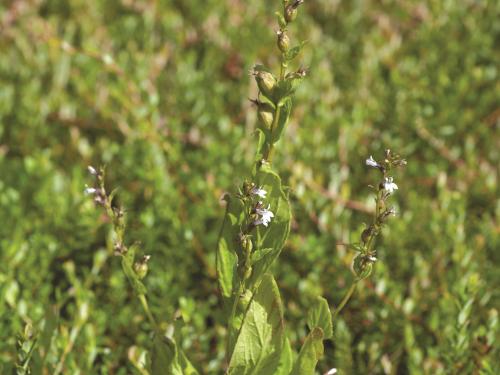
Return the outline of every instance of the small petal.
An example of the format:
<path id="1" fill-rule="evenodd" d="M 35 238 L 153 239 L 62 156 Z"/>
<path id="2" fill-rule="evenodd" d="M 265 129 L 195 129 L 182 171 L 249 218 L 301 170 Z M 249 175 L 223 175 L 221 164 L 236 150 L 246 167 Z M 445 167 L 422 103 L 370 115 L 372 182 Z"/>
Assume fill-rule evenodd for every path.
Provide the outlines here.
<path id="1" fill-rule="evenodd" d="M 386 193 L 392 194 L 394 190 L 398 190 L 398 186 L 393 182 L 393 178 L 391 177 L 386 177 L 383 184 L 383 189 L 388 192 Z"/>
<path id="2" fill-rule="evenodd" d="M 337 369 L 335 368 L 333 368 L 331 369 L 323 375 L 333 375 L 337 373 Z"/>
<path id="3" fill-rule="evenodd" d="M 262 187 L 253 187 L 249 193 L 255 196 L 259 196 L 261 198 L 265 198 L 267 193 Z"/>
<path id="4" fill-rule="evenodd" d="M 96 176 L 98 174 L 97 170 L 93 167 L 89 165 L 87 168 L 89 173 L 92 175 Z"/>
<path id="5" fill-rule="evenodd" d="M 371 167 L 378 168 L 380 167 L 380 164 L 379 164 L 375 161 L 371 155 L 370 156 L 366 161 L 365 160 L 366 165 Z"/>
<path id="6" fill-rule="evenodd" d="M 90 195 L 97 193 L 98 190 L 96 188 L 90 187 L 86 185 L 85 190 L 84 188 L 84 193 Z"/>

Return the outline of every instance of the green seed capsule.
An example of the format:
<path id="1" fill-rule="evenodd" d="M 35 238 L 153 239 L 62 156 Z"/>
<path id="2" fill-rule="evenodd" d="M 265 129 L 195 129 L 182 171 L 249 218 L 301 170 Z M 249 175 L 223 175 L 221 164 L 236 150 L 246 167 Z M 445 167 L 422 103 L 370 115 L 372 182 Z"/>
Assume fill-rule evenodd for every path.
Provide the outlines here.
<path id="1" fill-rule="evenodd" d="M 274 118 L 274 114 L 272 111 L 272 109 L 270 110 L 266 108 L 260 108 L 258 112 L 259 119 L 263 124 L 266 129 L 270 129 L 272 125 Z"/>
<path id="2" fill-rule="evenodd" d="M 272 94 L 277 82 L 276 79 L 271 73 L 263 71 L 259 71 L 255 73 L 255 75 L 256 81 L 259 88 L 259 89 L 264 96 L 271 98 Z"/>
<path id="3" fill-rule="evenodd" d="M 285 19 L 287 23 L 293 22 L 296 18 L 297 14 L 297 8 L 293 7 L 293 5 L 288 5 L 285 10 Z"/>
<path id="4" fill-rule="evenodd" d="M 280 30 L 277 33 L 278 38 L 277 43 L 278 47 L 282 53 L 286 53 L 287 52 L 289 48 L 290 40 L 287 34 L 284 32 Z"/>
<path id="5" fill-rule="evenodd" d="M 287 23 L 293 22 L 296 19 L 297 15 L 297 9 L 299 5 L 303 3 L 304 0 L 295 0 L 293 3 L 286 6 L 284 16 Z"/>
<path id="6" fill-rule="evenodd" d="M 265 129 L 270 129 L 274 119 L 274 110 L 272 106 L 267 103 L 262 102 L 258 100 L 251 100 L 253 104 L 257 105 L 258 111 L 258 116 L 260 121 L 264 126 Z"/>
<path id="7" fill-rule="evenodd" d="M 363 254 L 359 254 L 354 258 L 353 263 L 353 270 L 357 278 L 361 280 L 366 278 L 371 274 L 372 270 L 372 263 L 368 261 L 365 255 Z"/>

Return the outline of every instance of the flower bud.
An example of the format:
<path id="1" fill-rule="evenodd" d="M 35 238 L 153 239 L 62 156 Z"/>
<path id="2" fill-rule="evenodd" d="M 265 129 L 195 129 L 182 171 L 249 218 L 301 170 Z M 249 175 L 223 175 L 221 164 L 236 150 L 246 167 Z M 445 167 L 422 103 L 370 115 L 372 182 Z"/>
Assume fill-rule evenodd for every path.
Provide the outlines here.
<path id="1" fill-rule="evenodd" d="M 287 52 L 289 48 L 290 40 L 288 36 L 285 31 L 279 30 L 277 32 L 277 38 L 278 36 L 277 43 L 278 47 L 282 53 L 286 53 Z"/>
<path id="2" fill-rule="evenodd" d="M 141 261 L 135 263 L 134 266 L 134 270 L 136 274 L 139 279 L 143 279 L 146 275 L 148 271 L 148 264 L 147 264 L 150 258 L 150 255 L 145 255 Z"/>
<path id="3" fill-rule="evenodd" d="M 286 6 L 284 16 L 287 23 L 294 21 L 297 15 L 297 9 L 299 5 L 303 3 L 304 0 L 295 0 L 293 3 Z"/>
<path id="4" fill-rule="evenodd" d="M 271 98 L 272 94 L 277 82 L 275 77 L 270 73 L 265 71 L 258 71 L 254 73 L 257 84 L 259 89 L 264 96 Z"/>
<path id="5" fill-rule="evenodd" d="M 372 226 L 370 226 L 364 230 L 363 231 L 361 235 L 361 240 L 362 238 L 363 243 L 367 243 L 367 242 L 372 235 L 374 234 L 375 230 L 376 229 Z"/>
<path id="6" fill-rule="evenodd" d="M 245 253 L 245 254 L 249 254 L 252 252 L 253 248 L 253 244 L 250 236 L 248 235 L 240 235 L 240 240 L 242 248 Z"/>

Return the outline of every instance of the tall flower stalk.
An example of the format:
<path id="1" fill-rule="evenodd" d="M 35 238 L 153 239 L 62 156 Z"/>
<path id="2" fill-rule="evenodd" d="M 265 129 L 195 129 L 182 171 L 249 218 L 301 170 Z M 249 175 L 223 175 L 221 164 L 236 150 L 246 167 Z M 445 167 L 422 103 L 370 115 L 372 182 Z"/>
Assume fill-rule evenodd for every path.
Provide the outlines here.
<path id="1" fill-rule="evenodd" d="M 375 160 L 370 156 L 365 162 L 366 166 L 373 168 L 379 171 L 381 176 L 379 181 L 375 187 L 375 209 L 372 221 L 362 232 L 360 236 L 360 242 L 350 245 L 357 253 L 353 261 L 352 268 L 355 278 L 347 292 L 340 303 L 334 311 L 334 318 L 336 318 L 352 296 L 359 282 L 371 275 L 373 266 L 377 260 L 376 250 L 374 248 L 376 238 L 380 233 L 383 226 L 387 224 L 389 218 L 396 215 L 394 207 L 388 205 L 389 198 L 394 194 L 398 187 L 393 178 L 390 174 L 395 168 L 405 166 L 407 161 L 395 154 L 388 149 L 385 152 L 383 160 L 379 162 Z"/>

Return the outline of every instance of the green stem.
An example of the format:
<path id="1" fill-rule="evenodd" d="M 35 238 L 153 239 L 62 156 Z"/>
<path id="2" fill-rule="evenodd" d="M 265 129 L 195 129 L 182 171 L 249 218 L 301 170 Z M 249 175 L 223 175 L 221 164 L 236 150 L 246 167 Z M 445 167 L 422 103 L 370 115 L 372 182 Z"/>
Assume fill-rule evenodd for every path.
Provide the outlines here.
<path id="1" fill-rule="evenodd" d="M 357 279 L 354 281 L 339 305 L 335 310 L 334 314 L 333 315 L 333 320 L 335 320 L 338 315 L 345 306 L 353 294 L 359 281 Z"/>
<path id="2" fill-rule="evenodd" d="M 145 295 L 144 294 L 140 294 L 138 297 L 150 323 L 154 328 L 157 332 L 159 329 L 157 323 L 152 314 L 149 308 L 147 300 Z"/>
<path id="3" fill-rule="evenodd" d="M 229 347 L 232 339 L 234 329 L 233 324 L 233 320 L 236 313 L 237 304 L 238 304 L 244 289 L 244 285 L 242 281 L 238 288 L 237 294 L 234 295 L 234 300 L 232 306 L 231 313 L 229 319 L 229 330 L 227 338 L 226 349 L 226 359 L 229 363 L 229 361 L 232 355 L 232 348 Z"/>
<path id="4" fill-rule="evenodd" d="M 270 139 L 264 153 L 264 159 L 269 162 L 271 162 L 274 143 L 273 142 L 273 133 L 275 128 L 277 127 L 280 115 L 281 110 L 281 106 L 278 106 L 275 112 L 274 118 L 270 129 Z"/>

